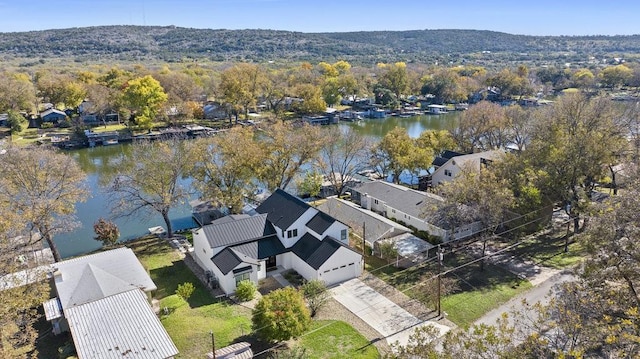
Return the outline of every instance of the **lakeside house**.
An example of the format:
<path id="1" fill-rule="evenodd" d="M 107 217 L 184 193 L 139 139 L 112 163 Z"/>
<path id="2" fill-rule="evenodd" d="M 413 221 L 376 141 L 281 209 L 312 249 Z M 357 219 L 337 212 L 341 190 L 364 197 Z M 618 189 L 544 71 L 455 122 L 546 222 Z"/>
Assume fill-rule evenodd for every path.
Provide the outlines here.
<path id="1" fill-rule="evenodd" d="M 79 359 L 100 358 L 113 359 L 134 357 L 154 359 L 172 358 L 178 354 L 178 350 L 155 314 L 150 304 L 150 292 L 157 289 L 150 277 L 131 249 L 127 248 L 120 248 L 71 259 L 56 263 L 51 266 L 51 281 L 56 296 L 43 304 L 46 319 L 52 323 L 54 335 L 70 330 Z"/>
<path id="2" fill-rule="evenodd" d="M 431 186 L 437 186 L 445 182 L 453 180 L 463 169 L 469 169 L 477 171 L 503 156 L 506 151 L 500 150 L 487 151 L 470 154 L 463 154 L 451 151 L 444 151 L 441 155 L 436 157 L 433 162 L 434 170 L 431 176 Z"/>
<path id="3" fill-rule="evenodd" d="M 269 271 L 293 269 L 307 280 L 319 279 L 330 285 L 360 276 L 362 269 L 362 256 L 348 246 L 348 227 L 329 215 L 315 208 L 298 198 L 282 190 L 278 189 L 254 210 L 258 213 L 252 216 L 245 214 L 225 216 L 193 231 L 194 249 L 194 259 L 207 273 L 209 278 L 216 283 L 228 295 L 234 293 L 239 282 L 245 280 L 249 280 L 255 283 L 266 277 Z"/>

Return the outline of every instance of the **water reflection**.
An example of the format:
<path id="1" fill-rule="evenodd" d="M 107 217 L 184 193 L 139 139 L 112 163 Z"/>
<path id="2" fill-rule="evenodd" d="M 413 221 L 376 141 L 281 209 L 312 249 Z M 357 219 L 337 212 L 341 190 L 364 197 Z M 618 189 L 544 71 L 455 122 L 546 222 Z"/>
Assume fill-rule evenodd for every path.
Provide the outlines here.
<path id="1" fill-rule="evenodd" d="M 101 247 L 101 243 L 94 240 L 93 224 L 101 217 L 111 219 L 109 199 L 103 188 L 112 176 L 116 175 L 122 158 L 131 155 L 131 145 L 126 143 L 113 146 L 104 146 L 74 150 L 67 153 L 77 160 L 82 168 L 88 175 L 88 186 L 91 192 L 91 197 L 84 202 L 77 204 L 77 216 L 82 225 L 72 232 L 58 235 L 54 238 L 63 257 L 73 256 L 96 250 Z M 349 126 L 359 133 L 370 137 L 375 140 L 379 140 L 388 132 L 397 126 L 406 128 L 410 136 L 414 138 L 419 136 L 421 132 L 428 129 L 441 130 L 454 128 L 458 122 L 459 113 L 449 113 L 444 115 L 432 116 L 418 116 L 407 118 L 391 117 L 384 119 L 369 119 L 354 123 L 347 123 L 342 126 Z M 149 227 L 164 226 L 162 218 L 156 214 L 127 219 L 121 218 L 113 220 L 120 228 L 121 240 L 131 239 L 147 233 Z M 191 218 L 189 205 L 185 203 L 169 213 L 175 230 L 179 230 L 195 226 Z M 186 186 L 190 185 L 192 179 L 183 179 L 182 184 Z"/>

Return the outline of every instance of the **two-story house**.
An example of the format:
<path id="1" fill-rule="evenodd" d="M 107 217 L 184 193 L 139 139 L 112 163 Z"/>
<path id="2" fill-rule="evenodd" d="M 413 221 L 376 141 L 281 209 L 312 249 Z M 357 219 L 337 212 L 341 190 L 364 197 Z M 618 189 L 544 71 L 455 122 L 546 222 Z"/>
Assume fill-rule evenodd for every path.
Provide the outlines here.
<path id="1" fill-rule="evenodd" d="M 318 279 L 329 285 L 337 283 L 359 276 L 362 270 L 362 256 L 348 246 L 348 227 L 334 218 L 314 208 L 300 199 L 284 191 L 278 189 L 256 208 L 257 215 L 233 215 L 224 217 L 193 231 L 194 245 L 194 257 L 199 265 L 207 271 L 225 293 L 230 294 L 235 292 L 237 283 L 243 280 L 249 280 L 256 283 L 267 276 L 269 270 L 275 268 L 294 269 L 307 280 Z"/>

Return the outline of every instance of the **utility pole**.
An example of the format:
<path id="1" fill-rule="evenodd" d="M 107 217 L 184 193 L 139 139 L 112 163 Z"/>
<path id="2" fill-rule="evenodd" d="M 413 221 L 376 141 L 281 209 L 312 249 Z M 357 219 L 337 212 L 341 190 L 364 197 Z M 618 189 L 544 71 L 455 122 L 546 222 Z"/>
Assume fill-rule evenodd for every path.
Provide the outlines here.
<path id="1" fill-rule="evenodd" d="M 366 222 L 363 222 L 362 244 L 362 248 L 363 264 L 363 272 L 366 268 L 366 226 Z"/>
<path id="2" fill-rule="evenodd" d="M 438 289 L 437 287 L 438 299 L 437 308 L 438 314 L 438 318 L 440 318 L 442 313 L 441 308 L 441 275 L 444 252 L 443 248 L 439 245 L 438 246 L 437 254 L 438 258 L 438 270 L 437 283 Z"/>
<path id="3" fill-rule="evenodd" d="M 212 358 L 215 359 L 216 359 L 216 355 L 215 351 L 216 351 L 215 347 L 215 343 L 214 334 L 212 330 L 210 332 L 212 344 Z"/>

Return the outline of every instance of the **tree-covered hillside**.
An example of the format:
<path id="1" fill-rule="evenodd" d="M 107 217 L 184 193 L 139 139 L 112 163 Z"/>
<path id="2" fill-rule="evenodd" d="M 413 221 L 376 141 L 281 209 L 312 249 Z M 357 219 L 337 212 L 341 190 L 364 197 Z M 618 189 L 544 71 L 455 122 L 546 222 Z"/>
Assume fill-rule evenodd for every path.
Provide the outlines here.
<path id="1" fill-rule="evenodd" d="M 640 35 L 628 36 L 587 36 L 575 37 L 527 36 L 488 31 L 464 30 L 429 30 L 328 33 L 308 33 L 268 30 L 220 30 L 146 26 L 101 26 L 15 33 L 0 33 L 0 55 L 6 59 L 15 58 L 50 58 L 61 57 L 85 60 L 104 59 L 127 60 L 155 59 L 162 61 L 176 61 L 188 57 L 223 61 L 279 59 L 297 61 L 306 61 L 345 59 L 354 62 L 369 63 L 395 61 L 413 61 L 429 63 L 433 61 L 459 61 L 461 56 L 465 55 L 473 57 L 483 53 L 506 60 L 531 60 L 542 59 L 546 61 L 583 59 L 587 56 L 621 56 L 640 52 Z"/>

